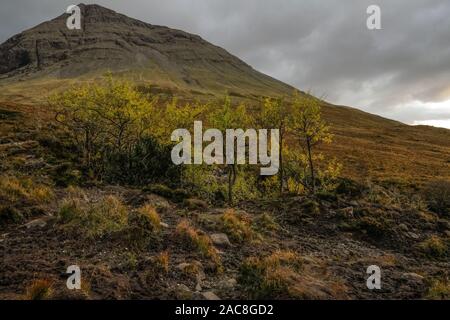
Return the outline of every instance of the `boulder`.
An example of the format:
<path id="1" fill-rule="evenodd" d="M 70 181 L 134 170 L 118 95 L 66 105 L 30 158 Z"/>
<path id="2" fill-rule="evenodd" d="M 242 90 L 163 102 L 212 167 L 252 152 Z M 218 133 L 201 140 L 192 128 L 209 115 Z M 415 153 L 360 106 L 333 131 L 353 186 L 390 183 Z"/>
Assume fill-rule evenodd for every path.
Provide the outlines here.
<path id="1" fill-rule="evenodd" d="M 230 247 L 231 245 L 231 244 L 227 235 L 223 233 L 219 233 L 215 234 L 211 234 L 210 237 L 214 245 L 221 247 Z"/>

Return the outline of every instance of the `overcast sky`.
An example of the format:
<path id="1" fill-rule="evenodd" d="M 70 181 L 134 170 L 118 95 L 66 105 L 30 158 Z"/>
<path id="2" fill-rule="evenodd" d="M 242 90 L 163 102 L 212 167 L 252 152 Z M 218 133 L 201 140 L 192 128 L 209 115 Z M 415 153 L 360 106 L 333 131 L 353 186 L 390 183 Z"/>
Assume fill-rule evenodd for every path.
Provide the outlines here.
<path id="1" fill-rule="evenodd" d="M 305 91 L 309 90 L 316 95 L 323 96 L 330 102 L 357 107 L 364 110 L 411 124 L 423 123 L 450 128 L 450 0 L 242 0 L 138 0 L 116 1 L 100 0 L 86 3 L 96 3 L 152 24 L 164 25 L 200 35 L 205 39 L 228 50 L 259 70 Z M 68 5 L 77 2 L 61 0 L 0 0 L 0 43 L 13 35 L 62 13 Z M 380 5 L 381 11 L 382 30 L 368 30 L 366 26 L 367 7 L 372 4 Z"/>

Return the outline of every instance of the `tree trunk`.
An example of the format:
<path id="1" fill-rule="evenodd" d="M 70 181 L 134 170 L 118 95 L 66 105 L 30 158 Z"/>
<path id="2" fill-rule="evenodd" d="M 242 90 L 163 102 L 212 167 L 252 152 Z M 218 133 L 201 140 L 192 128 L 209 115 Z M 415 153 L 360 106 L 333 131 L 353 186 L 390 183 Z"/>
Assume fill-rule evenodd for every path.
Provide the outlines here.
<path id="1" fill-rule="evenodd" d="M 312 183 L 311 188 L 312 186 L 312 193 L 315 194 L 315 172 L 312 157 L 312 153 L 310 141 L 311 140 L 307 139 L 307 148 L 310 171 Z"/>

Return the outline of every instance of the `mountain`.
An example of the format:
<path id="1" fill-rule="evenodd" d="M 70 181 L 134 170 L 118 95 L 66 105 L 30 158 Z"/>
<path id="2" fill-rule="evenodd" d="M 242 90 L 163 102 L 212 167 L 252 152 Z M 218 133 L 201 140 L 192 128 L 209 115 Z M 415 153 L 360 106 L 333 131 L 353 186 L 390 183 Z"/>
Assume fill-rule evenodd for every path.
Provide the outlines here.
<path id="1" fill-rule="evenodd" d="M 294 88 L 255 70 L 243 61 L 224 50 L 204 40 L 199 36 L 161 26 L 152 25 L 126 16 L 101 6 L 80 4 L 82 30 L 69 30 L 66 26 L 67 14 L 63 14 L 58 17 L 12 37 L 0 46 L 0 79 L 9 83 L 19 80 L 51 79 L 66 80 L 76 78 L 92 78 L 109 70 L 116 73 L 121 73 L 135 80 L 177 90 L 205 93 L 228 92 L 235 95 L 290 94 Z"/>
<path id="2" fill-rule="evenodd" d="M 30 110 L 27 105 L 41 105 L 49 93 L 82 81 L 93 81 L 109 70 L 138 84 L 147 85 L 159 91 L 207 98 L 222 97 L 226 92 L 237 98 L 253 98 L 261 96 L 278 96 L 291 94 L 294 88 L 255 70 L 237 57 L 197 36 L 181 31 L 142 22 L 97 5 L 80 5 L 82 16 L 82 30 L 68 30 L 66 26 L 67 13 L 12 37 L 0 46 L 0 109 L 21 109 Z M 367 178 L 422 182 L 437 178 L 450 178 L 450 130 L 422 126 L 416 127 L 410 126 L 351 108 L 326 103 L 323 111 L 325 119 L 331 124 L 336 142 L 324 148 L 343 163 L 345 175 L 362 179 Z"/>

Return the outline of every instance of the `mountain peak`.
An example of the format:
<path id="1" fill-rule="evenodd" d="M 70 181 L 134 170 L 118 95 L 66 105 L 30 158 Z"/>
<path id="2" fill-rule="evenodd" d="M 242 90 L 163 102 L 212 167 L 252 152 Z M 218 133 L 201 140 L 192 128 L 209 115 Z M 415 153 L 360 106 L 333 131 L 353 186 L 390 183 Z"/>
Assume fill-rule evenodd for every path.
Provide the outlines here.
<path id="1" fill-rule="evenodd" d="M 80 3 L 82 30 L 69 30 L 66 26 L 67 12 L 50 21 L 44 22 L 9 39 L 0 46 L 0 81 L 49 78 L 56 79 L 76 79 L 81 76 L 88 78 L 96 77 L 106 71 L 118 72 L 147 83 L 183 90 L 211 93 L 227 91 L 241 95 L 263 95 L 270 93 L 281 95 L 292 93 L 293 88 L 259 72 L 225 50 L 209 43 L 196 35 L 166 27 L 152 25 L 129 17 L 99 5 Z"/>

